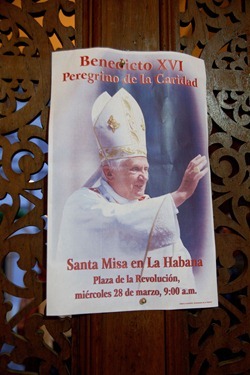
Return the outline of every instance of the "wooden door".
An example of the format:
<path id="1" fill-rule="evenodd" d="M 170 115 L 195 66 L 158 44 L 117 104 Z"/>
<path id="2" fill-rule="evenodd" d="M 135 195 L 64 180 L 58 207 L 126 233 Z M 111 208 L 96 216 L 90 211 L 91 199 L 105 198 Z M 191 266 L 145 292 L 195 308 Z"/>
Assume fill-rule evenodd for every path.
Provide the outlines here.
<path id="1" fill-rule="evenodd" d="M 0 273 L 1 287 L 0 330 L 1 340 L 0 373 L 6 374 L 16 370 L 21 373 L 91 375 L 136 374 L 154 375 L 195 374 L 248 374 L 250 370 L 249 353 L 250 338 L 249 313 L 249 245 L 250 241 L 249 220 L 249 156 L 250 144 L 249 109 L 249 46 L 250 4 L 248 0 L 209 0 L 205 1 L 185 0 L 176 1 L 166 0 L 86 0 L 64 1 L 1 0 L 0 5 L 0 157 L 0 210 L 1 214 L 0 237 Z M 182 311 L 98 314 L 73 317 L 45 317 L 46 253 L 46 209 L 47 142 L 50 88 L 50 72 L 51 50 L 102 46 L 132 50 L 177 50 L 205 59 L 208 79 L 207 88 L 211 170 L 212 174 L 215 228 L 220 306 L 214 309 Z"/>
<path id="2" fill-rule="evenodd" d="M 78 361 L 74 363 L 74 374 L 122 374 L 175 374 L 188 374 L 188 350 L 183 350 L 183 347 L 188 348 L 187 322 L 187 313 L 178 311 L 172 312 L 153 311 L 151 312 L 136 312 L 97 314 L 73 318 L 73 331 L 80 332 L 81 339 L 77 339 L 75 346 L 75 353 L 78 353 Z M 127 50 L 156 50 L 164 49 L 175 50 L 176 27 L 173 27 L 173 19 L 178 19 L 178 4 L 173 2 L 145 1 L 133 1 L 119 2 L 115 0 L 109 1 L 94 1 L 87 6 L 84 14 L 88 13 L 92 17 L 92 21 L 87 26 L 92 25 L 90 40 L 85 41 L 93 46 L 104 46 Z M 174 360 L 173 355 L 178 357 L 178 362 Z M 166 31 L 171 29 L 171 33 Z M 172 338 L 168 342 L 168 337 Z"/>

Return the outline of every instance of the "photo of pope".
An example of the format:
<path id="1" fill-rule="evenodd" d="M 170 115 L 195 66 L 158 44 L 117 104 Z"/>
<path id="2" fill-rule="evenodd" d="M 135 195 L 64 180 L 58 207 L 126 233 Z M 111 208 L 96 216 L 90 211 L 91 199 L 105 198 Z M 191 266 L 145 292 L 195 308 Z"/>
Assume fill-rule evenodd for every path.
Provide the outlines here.
<path id="1" fill-rule="evenodd" d="M 142 261 L 145 265 L 141 270 L 126 267 L 117 269 L 117 275 L 130 275 L 132 279 L 136 276 L 136 280 L 141 280 L 140 277 L 156 277 L 171 275 L 176 278 L 178 287 L 195 287 L 190 252 L 185 247 L 182 242 L 177 216 L 179 207 L 194 194 L 199 182 L 208 172 L 207 160 L 205 156 L 199 155 L 195 156 L 188 164 L 179 186 L 176 190 L 161 196 L 151 198 L 145 193 L 150 171 L 147 155 L 145 124 L 143 113 L 138 103 L 130 93 L 123 88 L 111 96 L 105 91 L 96 99 L 92 108 L 92 120 L 93 130 L 98 146 L 100 161 L 100 167 L 84 185 L 70 195 L 65 204 L 61 221 L 57 252 L 57 260 L 64 269 L 71 264 L 73 269 L 75 264 L 91 261 L 96 263 L 101 279 L 110 276 L 110 269 L 101 266 L 103 262 L 111 259 L 110 265 L 125 261 L 129 265 L 134 261 Z M 177 260 L 184 261 L 185 267 L 178 266 Z M 133 283 L 133 288 L 141 288 L 140 283 Z M 91 279 L 88 289 L 93 280 Z"/>

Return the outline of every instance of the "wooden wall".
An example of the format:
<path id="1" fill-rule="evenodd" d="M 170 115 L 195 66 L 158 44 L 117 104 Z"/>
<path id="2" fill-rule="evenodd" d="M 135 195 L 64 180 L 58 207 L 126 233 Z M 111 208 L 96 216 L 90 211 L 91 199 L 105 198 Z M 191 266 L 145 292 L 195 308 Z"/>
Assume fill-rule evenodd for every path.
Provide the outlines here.
<path id="1" fill-rule="evenodd" d="M 0 304 L 0 373 L 6 374 L 15 371 L 43 374 L 103 375 L 128 374 L 146 375 L 181 374 L 248 374 L 250 370 L 249 269 L 250 240 L 249 179 L 250 143 L 249 106 L 249 46 L 250 4 L 248 0 L 173 1 L 169 0 L 81 0 L 72 1 L 60 0 L 45 1 L 19 0 L 1 0 L 0 5 L 0 208 L 1 215 L 0 236 L 0 284 L 2 289 Z M 47 142 L 50 89 L 50 66 L 51 50 L 102 46 L 132 50 L 176 50 L 203 58 L 206 64 L 208 80 L 207 88 L 211 170 L 212 175 L 215 231 L 218 261 L 218 281 L 220 304 L 219 308 L 188 311 L 99 314 L 67 318 L 49 318 L 44 315 L 46 272 L 46 204 Z"/>

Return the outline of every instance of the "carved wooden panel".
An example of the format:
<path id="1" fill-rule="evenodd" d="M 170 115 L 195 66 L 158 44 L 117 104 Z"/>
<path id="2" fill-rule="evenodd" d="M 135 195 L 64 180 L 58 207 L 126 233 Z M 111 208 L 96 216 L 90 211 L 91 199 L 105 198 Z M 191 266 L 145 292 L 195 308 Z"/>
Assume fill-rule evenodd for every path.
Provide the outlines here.
<path id="1" fill-rule="evenodd" d="M 76 41 L 74 25 L 75 21 L 76 5 L 74 1 L 59 0 L 46 2 L 26 0 L 2 1 L 0 3 L 0 216 L 0 280 L 1 284 L 0 319 L 0 373 L 5 374 L 15 371 L 49 374 L 66 374 L 71 353 L 69 340 L 67 334 L 71 327 L 70 319 L 48 318 L 44 316 L 45 303 L 46 257 L 46 218 L 47 134 L 50 94 L 50 70 L 51 52 L 58 48 L 74 48 Z"/>
<path id="2" fill-rule="evenodd" d="M 178 3 L 171 0 L 118 1 L 114 0 L 48 0 L 0 0 L 0 261 L 0 283 L 1 287 L 0 316 L 0 374 L 14 373 L 65 374 L 70 372 L 73 357 L 73 373 L 90 375 L 120 373 L 150 374 L 248 374 L 250 370 L 249 347 L 250 342 L 249 305 L 249 245 L 250 241 L 249 220 L 249 161 L 250 157 L 249 92 L 249 46 L 250 0 L 179 0 L 180 14 L 175 14 Z M 220 304 L 219 308 L 184 312 L 163 312 L 103 314 L 74 318 L 73 350 L 70 336 L 71 322 L 69 318 L 48 318 L 44 315 L 45 303 L 47 138 L 50 92 L 50 69 L 51 53 L 53 49 L 98 46 L 129 49 L 173 49 L 204 58 L 208 74 L 208 98 L 210 149 L 212 174 Z M 117 351 L 110 352 L 110 346 Z"/>
<path id="3" fill-rule="evenodd" d="M 249 56 L 250 28 L 250 4 L 248 0 L 236 1 L 217 1 L 213 0 L 199 1 L 185 1 L 180 15 L 182 36 L 180 48 L 183 52 L 197 56 L 205 60 L 208 80 L 208 104 L 211 166 L 214 204 L 214 215 L 218 265 L 219 308 L 195 311 L 191 311 L 189 315 L 190 337 L 190 374 L 250 374 L 250 328 L 249 319 L 250 309 L 249 290 L 250 232 L 249 228 L 250 216 L 249 193 L 250 147 Z"/>

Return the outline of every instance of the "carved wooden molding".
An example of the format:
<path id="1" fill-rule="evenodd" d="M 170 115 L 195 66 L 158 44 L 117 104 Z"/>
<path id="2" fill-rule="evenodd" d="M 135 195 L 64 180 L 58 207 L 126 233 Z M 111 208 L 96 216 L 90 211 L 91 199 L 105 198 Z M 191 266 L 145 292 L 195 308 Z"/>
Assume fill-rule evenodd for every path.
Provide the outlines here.
<path id="1" fill-rule="evenodd" d="M 144 347 L 126 363 L 126 353 L 120 350 L 127 345 L 117 336 L 112 342 L 119 352 L 116 364 L 122 363 L 131 371 L 137 359 L 142 372 L 144 358 L 150 356 L 150 346 L 142 345 L 150 327 L 152 340 L 159 343 L 159 347 L 154 347 L 152 366 L 157 373 L 182 374 L 223 374 L 248 373 L 250 368 L 248 351 L 250 342 L 249 323 L 249 245 L 250 241 L 249 224 L 249 138 L 249 46 L 250 4 L 248 0 L 237 1 L 229 0 L 183 0 L 184 7 L 178 15 L 178 3 L 170 0 L 146 0 L 142 2 L 127 1 L 121 10 L 116 0 L 100 0 L 73 1 L 59 0 L 43 2 L 25 0 L 3 1 L 0 5 L 0 215 L 0 278 L 1 282 L 0 321 L 1 342 L 0 373 L 6 373 L 16 366 L 26 366 L 26 371 L 49 374 L 51 370 L 66 375 L 70 369 L 73 352 L 72 374 L 89 374 L 98 373 L 96 366 L 102 367 L 102 343 L 106 344 L 105 351 L 110 361 L 107 346 L 111 341 L 105 342 L 100 332 L 117 331 L 122 322 L 123 327 L 128 327 L 131 346 L 133 335 L 140 335 L 135 345 Z M 105 46 L 115 48 L 152 50 L 163 49 L 179 50 L 204 59 L 208 74 L 208 97 L 211 174 L 213 186 L 215 224 L 218 264 L 218 281 L 220 297 L 220 308 L 192 311 L 188 313 L 189 332 L 186 323 L 187 312 L 161 312 L 154 314 L 123 314 L 101 315 L 70 318 L 49 318 L 45 316 L 46 201 L 47 141 L 50 92 L 50 70 L 51 52 L 57 48 L 69 49 L 80 47 Z M 71 323 L 78 334 L 73 336 L 71 345 L 69 334 Z M 17 281 L 13 270 L 18 266 L 21 275 Z M 141 21 L 134 21 L 138 12 Z M 108 362 L 104 370 L 108 373 Z M 183 345 L 178 346 L 183 337 Z"/>
<path id="2" fill-rule="evenodd" d="M 250 5 L 248 1 L 211 1 L 187 1 L 185 10 L 180 16 L 181 30 L 184 35 L 181 39 L 181 51 L 198 56 L 205 61 L 207 72 L 207 92 L 209 120 L 211 174 L 213 186 L 214 217 L 216 237 L 219 298 L 220 306 L 215 309 L 201 310 L 189 313 L 191 356 L 190 374 L 221 374 L 248 373 L 250 368 L 249 359 L 250 332 L 249 327 L 249 273 L 250 241 L 249 220 L 250 216 L 249 201 L 249 166 L 250 162 L 249 153 L 250 148 L 249 61 L 250 19 Z"/>
<path id="3" fill-rule="evenodd" d="M 46 238 L 47 142 L 50 90 L 51 52 L 56 48 L 75 48 L 75 29 L 67 24 L 66 20 L 74 18 L 76 4 L 71 1 L 36 2 L 16 0 L 16 2 L 0 1 L 0 99 L 0 147 L 1 153 L 0 176 L 0 210 L 1 214 L 0 237 L 0 262 L 1 297 L 0 320 L 1 344 L 0 373 L 6 374 L 12 370 L 31 371 L 48 374 L 57 369 L 60 374 L 66 374 L 71 354 L 71 349 L 67 333 L 71 328 L 71 319 L 49 318 L 44 317 L 45 302 L 46 258 Z"/>

